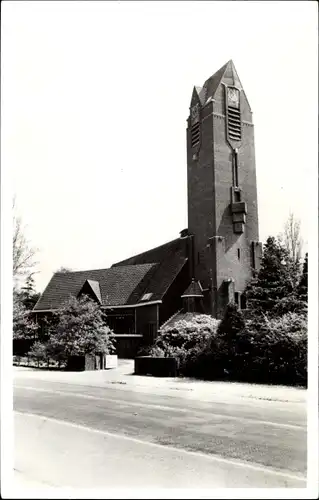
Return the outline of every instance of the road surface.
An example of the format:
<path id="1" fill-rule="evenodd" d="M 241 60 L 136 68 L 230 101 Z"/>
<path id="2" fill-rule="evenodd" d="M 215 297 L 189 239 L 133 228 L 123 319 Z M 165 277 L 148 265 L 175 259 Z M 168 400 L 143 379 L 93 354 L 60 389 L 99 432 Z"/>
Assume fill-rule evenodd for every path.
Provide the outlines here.
<path id="1" fill-rule="evenodd" d="M 306 487 L 306 409 L 303 403 L 288 403 L 269 401 L 228 399 L 224 401 L 220 398 L 210 402 L 153 393 L 126 391 L 108 387 L 93 387 L 33 379 L 17 378 L 15 382 L 14 393 L 15 428 L 15 468 L 17 473 L 52 486 L 86 488 L 138 487 L 167 488 L 266 487 Z"/>

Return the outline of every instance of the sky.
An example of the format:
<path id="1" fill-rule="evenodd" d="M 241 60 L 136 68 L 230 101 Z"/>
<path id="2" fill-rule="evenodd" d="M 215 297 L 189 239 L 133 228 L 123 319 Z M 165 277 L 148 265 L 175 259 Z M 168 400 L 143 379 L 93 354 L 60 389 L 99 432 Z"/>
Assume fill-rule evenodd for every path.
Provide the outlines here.
<path id="1" fill-rule="evenodd" d="M 186 123 L 193 86 L 200 85 L 229 60 L 233 60 L 253 112 L 257 177 L 260 241 L 281 232 L 291 210 L 300 221 L 304 250 L 308 249 L 318 217 L 317 205 L 318 164 L 318 105 L 317 2 L 38 2 L 6 2 L 2 3 L 1 107 L 2 111 L 1 151 L 3 204 L 7 203 L 6 217 L 11 218 L 11 199 L 15 195 L 17 210 L 22 218 L 30 245 L 38 249 L 36 281 L 37 290 L 42 292 L 55 271 L 62 266 L 75 270 L 105 268 L 120 260 L 176 238 L 187 225 Z"/>

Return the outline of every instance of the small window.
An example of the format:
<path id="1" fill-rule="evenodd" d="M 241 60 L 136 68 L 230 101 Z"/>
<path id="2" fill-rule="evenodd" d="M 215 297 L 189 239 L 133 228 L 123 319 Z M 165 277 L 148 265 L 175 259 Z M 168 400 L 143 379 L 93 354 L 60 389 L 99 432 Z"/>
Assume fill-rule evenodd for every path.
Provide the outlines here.
<path id="1" fill-rule="evenodd" d="M 152 297 L 153 293 L 146 293 L 146 295 L 145 293 L 141 299 L 143 301 L 144 301 L 148 300 Z"/>
<path id="2" fill-rule="evenodd" d="M 240 260 L 241 254 L 240 249 L 239 247 L 237 250 L 237 255 L 239 262 Z"/>
<path id="3" fill-rule="evenodd" d="M 239 305 L 239 293 L 237 292 L 235 292 L 235 303 L 238 307 Z"/>

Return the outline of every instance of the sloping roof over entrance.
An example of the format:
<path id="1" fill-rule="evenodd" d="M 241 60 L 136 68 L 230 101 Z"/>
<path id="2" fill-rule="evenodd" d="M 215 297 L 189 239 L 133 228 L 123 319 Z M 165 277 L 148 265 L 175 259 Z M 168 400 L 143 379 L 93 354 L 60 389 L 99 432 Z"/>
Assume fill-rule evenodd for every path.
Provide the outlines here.
<path id="1" fill-rule="evenodd" d="M 200 284 L 200 282 L 196 281 L 193 279 L 191 283 L 185 291 L 181 297 L 199 297 L 199 298 L 203 297 L 203 293 L 202 288 Z"/>
<path id="2" fill-rule="evenodd" d="M 177 313 L 170 318 L 161 326 L 159 330 L 161 331 L 168 327 L 171 328 L 175 328 L 176 325 L 181 321 L 191 322 L 193 321 L 195 317 L 200 317 L 204 315 L 202 314 L 203 313 L 178 311 Z"/>

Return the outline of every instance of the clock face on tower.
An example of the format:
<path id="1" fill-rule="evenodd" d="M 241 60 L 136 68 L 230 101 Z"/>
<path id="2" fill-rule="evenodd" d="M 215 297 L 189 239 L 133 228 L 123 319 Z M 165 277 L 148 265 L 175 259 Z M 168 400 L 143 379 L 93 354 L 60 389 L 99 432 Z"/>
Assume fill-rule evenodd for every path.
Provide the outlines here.
<path id="1" fill-rule="evenodd" d="M 228 104 L 232 106 L 238 107 L 239 105 L 239 92 L 236 88 L 228 87 Z"/>
<path id="2" fill-rule="evenodd" d="M 193 125 L 199 121 L 199 104 L 195 104 L 191 109 L 191 121 Z"/>

